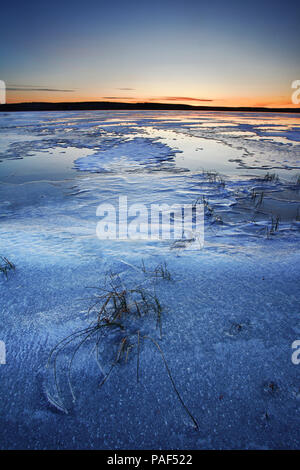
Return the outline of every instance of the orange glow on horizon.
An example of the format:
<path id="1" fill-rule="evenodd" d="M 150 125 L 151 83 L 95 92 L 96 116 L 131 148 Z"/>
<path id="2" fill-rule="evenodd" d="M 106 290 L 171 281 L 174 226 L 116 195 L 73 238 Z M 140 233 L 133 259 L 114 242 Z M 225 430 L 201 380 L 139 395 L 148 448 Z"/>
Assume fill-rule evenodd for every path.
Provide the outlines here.
<path id="1" fill-rule="evenodd" d="M 292 104 L 290 96 L 277 98 L 279 97 L 240 97 L 214 98 L 216 99 L 191 97 L 182 95 L 178 96 L 143 96 L 137 97 L 115 96 L 103 96 L 88 94 L 82 94 L 77 92 L 71 93 L 54 93 L 34 91 L 30 91 L 23 93 L 7 90 L 7 104 L 20 103 L 43 102 L 50 102 L 54 103 L 65 102 L 103 102 L 142 103 L 184 104 L 192 106 L 205 106 L 209 107 L 213 106 L 228 107 L 272 107 L 276 108 L 284 107 L 293 109 L 294 108 L 298 109 L 300 105 Z"/>

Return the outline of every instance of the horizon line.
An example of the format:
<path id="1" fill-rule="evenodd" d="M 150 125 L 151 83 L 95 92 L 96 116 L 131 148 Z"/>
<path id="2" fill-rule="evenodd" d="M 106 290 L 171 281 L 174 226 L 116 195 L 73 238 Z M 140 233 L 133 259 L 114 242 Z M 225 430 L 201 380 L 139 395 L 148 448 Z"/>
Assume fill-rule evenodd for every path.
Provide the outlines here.
<path id="1" fill-rule="evenodd" d="M 56 106 L 58 108 L 65 107 L 66 109 L 78 106 L 99 106 L 104 105 L 105 109 L 109 109 L 108 105 L 114 109 L 118 106 L 120 106 L 124 109 L 129 109 L 137 106 L 147 106 L 147 109 L 160 107 L 161 109 L 164 107 L 176 110 L 188 109 L 195 110 L 199 109 L 218 110 L 250 110 L 248 111 L 263 110 L 270 111 L 274 110 L 284 112 L 284 110 L 289 110 L 296 113 L 300 112 L 300 106 L 296 107 L 292 106 L 272 107 L 264 106 L 223 106 L 210 104 L 200 105 L 180 103 L 168 103 L 148 101 L 134 101 L 130 102 L 126 101 L 94 100 L 88 101 L 30 101 L 10 102 L 0 105 L 0 111 L 5 111 L 5 108 L 19 108 L 23 107 L 28 108 L 31 106 L 32 108 L 41 107 L 51 107 L 54 111 Z"/>

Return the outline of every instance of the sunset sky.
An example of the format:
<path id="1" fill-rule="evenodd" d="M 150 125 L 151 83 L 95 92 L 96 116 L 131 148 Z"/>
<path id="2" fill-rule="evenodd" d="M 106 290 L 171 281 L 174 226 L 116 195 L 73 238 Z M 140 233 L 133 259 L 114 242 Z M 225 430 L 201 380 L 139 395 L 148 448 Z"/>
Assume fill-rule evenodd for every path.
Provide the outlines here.
<path id="1" fill-rule="evenodd" d="M 57 1 L 45 2 L 29 0 L 20 2 L 9 2 L 1 6 L 0 80 L 5 80 L 7 88 L 7 102 L 44 101 L 154 101 L 200 105 L 243 106 L 291 106 L 291 82 L 300 78 L 300 1 L 217 1 L 185 0 L 119 1 L 87 0 L 83 2 Z"/>

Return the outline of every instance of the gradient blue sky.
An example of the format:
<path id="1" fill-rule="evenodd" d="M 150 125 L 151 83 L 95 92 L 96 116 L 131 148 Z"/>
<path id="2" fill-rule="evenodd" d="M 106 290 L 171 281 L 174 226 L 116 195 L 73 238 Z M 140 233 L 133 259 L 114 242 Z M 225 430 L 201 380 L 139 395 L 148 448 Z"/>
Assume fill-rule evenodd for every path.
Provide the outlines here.
<path id="1" fill-rule="evenodd" d="M 26 101 L 54 101 L 109 100 L 182 102 L 193 104 L 291 106 L 291 82 L 300 78 L 300 1 L 290 1 L 221 1 L 212 0 L 208 2 L 185 0 L 140 2 L 136 1 L 87 1 L 78 3 L 67 1 L 40 2 L 31 0 L 24 2 L 13 2 L 1 6 L 0 53 L 0 79 L 7 83 L 7 102 Z"/>

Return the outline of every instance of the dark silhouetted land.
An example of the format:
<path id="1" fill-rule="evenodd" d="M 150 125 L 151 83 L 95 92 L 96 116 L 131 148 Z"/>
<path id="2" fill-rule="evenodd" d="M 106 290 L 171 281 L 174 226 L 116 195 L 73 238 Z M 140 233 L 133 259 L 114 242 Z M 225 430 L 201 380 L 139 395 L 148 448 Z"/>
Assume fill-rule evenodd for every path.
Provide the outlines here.
<path id="1" fill-rule="evenodd" d="M 4 112 L 25 111 L 68 111 L 91 110 L 163 110 L 186 111 L 223 111 L 252 112 L 260 112 L 293 113 L 300 113 L 300 108 L 276 108 L 254 107 L 237 107 L 203 106 L 197 106 L 181 104 L 175 104 L 153 103 L 150 102 L 140 103 L 108 102 L 100 101 L 92 102 L 60 102 L 56 103 L 46 102 L 37 102 L 15 103 L 4 104 L 0 105 L 0 111 Z"/>

